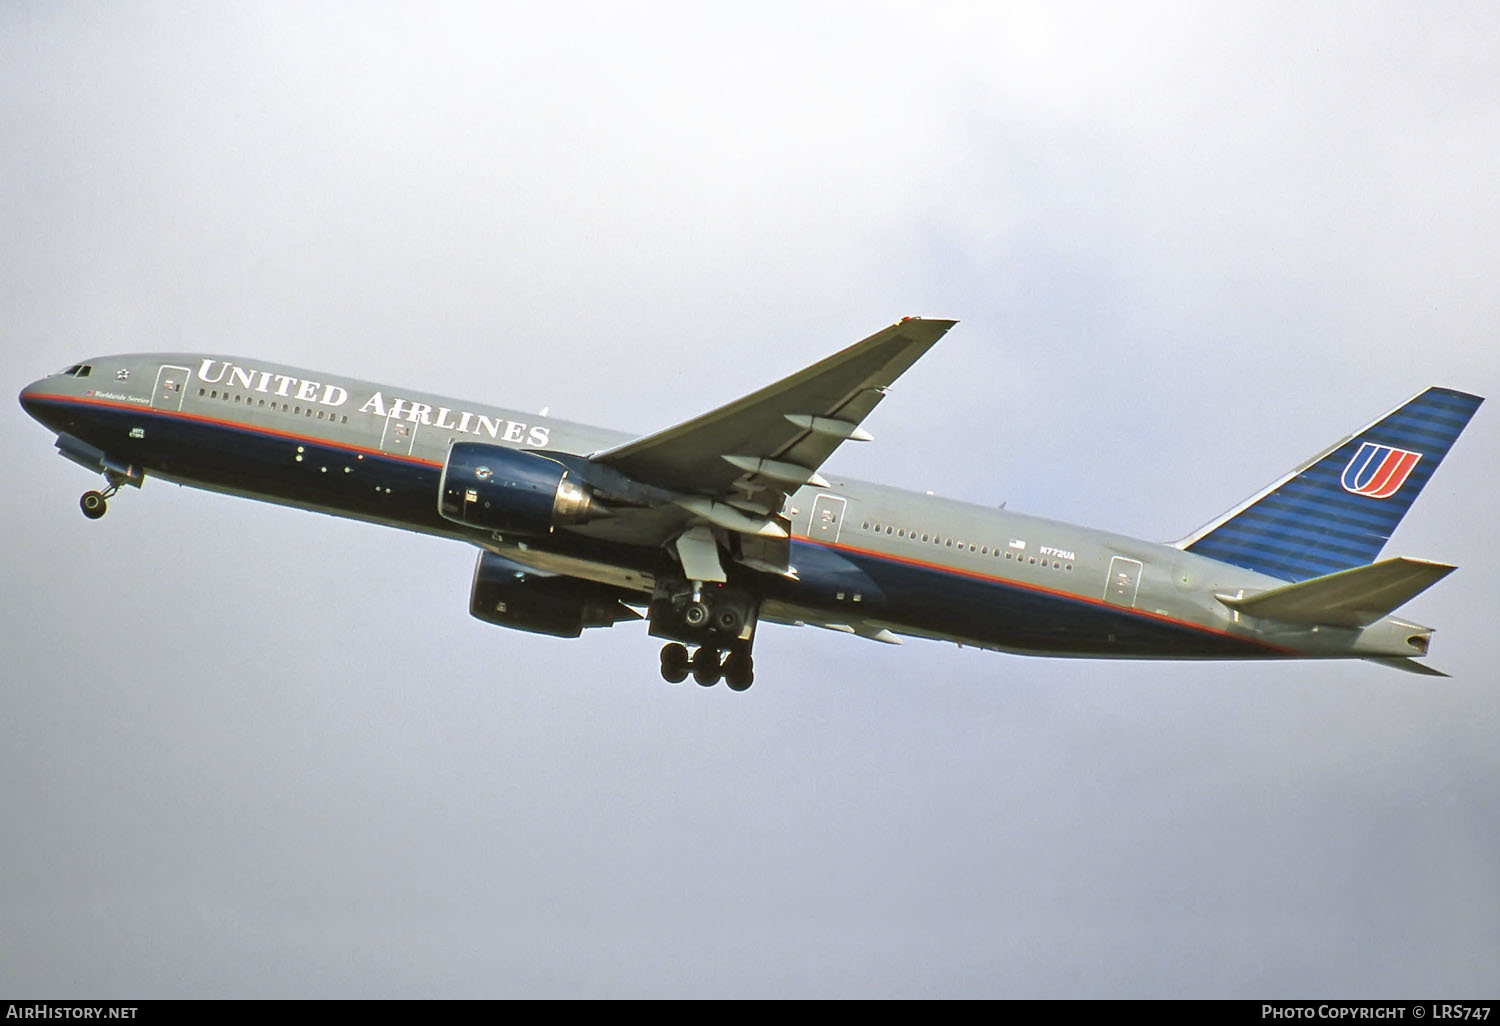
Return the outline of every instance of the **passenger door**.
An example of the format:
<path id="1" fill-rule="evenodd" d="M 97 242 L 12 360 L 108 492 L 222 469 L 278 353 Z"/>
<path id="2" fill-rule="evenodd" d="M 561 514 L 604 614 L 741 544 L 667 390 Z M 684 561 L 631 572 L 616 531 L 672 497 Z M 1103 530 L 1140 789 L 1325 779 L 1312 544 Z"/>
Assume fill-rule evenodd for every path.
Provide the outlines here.
<path id="1" fill-rule="evenodd" d="M 172 365 L 161 365 L 157 375 L 151 404 L 153 409 L 176 411 L 181 410 L 188 383 L 191 377 L 191 372 L 189 368 Z"/>
<path id="2" fill-rule="evenodd" d="M 1117 556 L 1112 558 L 1103 598 L 1110 603 L 1132 608 L 1135 606 L 1143 563 L 1137 560 Z"/>

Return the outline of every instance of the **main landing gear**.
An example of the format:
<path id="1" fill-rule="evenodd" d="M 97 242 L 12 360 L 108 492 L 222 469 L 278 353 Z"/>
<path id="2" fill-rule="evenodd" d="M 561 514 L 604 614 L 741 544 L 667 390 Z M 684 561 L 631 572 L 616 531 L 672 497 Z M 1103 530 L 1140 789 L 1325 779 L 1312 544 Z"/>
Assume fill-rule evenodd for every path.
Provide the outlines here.
<path id="1" fill-rule="evenodd" d="M 661 650 L 661 675 L 668 683 L 679 684 L 690 675 L 705 688 L 724 680 L 733 691 L 745 691 L 754 681 L 751 651 L 759 607 L 758 597 L 742 584 L 705 584 L 663 574 L 658 578 L 656 591 L 648 611 L 651 634 L 670 640 Z"/>
<path id="2" fill-rule="evenodd" d="M 687 648 L 681 643 L 673 642 L 664 646 L 661 652 L 661 674 L 667 682 L 674 684 L 684 682 L 690 671 L 696 683 L 705 687 L 714 686 L 722 677 L 731 690 L 739 692 L 748 689 L 754 681 L 753 662 L 748 643 L 735 643 L 725 655 L 718 647 L 707 644 L 698 647 L 690 657 Z"/>

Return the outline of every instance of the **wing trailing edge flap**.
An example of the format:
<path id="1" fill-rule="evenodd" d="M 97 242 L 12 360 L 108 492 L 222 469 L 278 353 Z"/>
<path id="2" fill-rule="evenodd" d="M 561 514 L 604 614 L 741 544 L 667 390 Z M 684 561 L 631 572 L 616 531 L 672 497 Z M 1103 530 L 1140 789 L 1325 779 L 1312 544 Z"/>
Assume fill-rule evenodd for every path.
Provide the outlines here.
<path id="1" fill-rule="evenodd" d="M 1318 577 L 1248 596 L 1217 595 L 1218 600 L 1230 608 L 1247 614 L 1291 623 L 1359 627 L 1372 624 L 1435 584 L 1457 568 L 1453 565 L 1404 557 L 1398 557 Z"/>
<path id="2" fill-rule="evenodd" d="M 694 419 L 593 455 L 591 461 L 614 468 L 634 479 L 684 494 L 679 504 L 702 519 L 735 533 L 777 536 L 785 529 L 773 519 L 788 495 L 805 485 L 828 486 L 816 471 L 842 442 L 870 438 L 858 425 L 886 394 L 887 388 L 954 325 L 955 321 L 908 318 L 784 379 Z"/>
<path id="3" fill-rule="evenodd" d="M 798 625 L 808 625 L 852 635 L 885 644 L 894 645 L 902 644 L 901 638 L 889 629 L 864 621 L 853 621 L 848 623 L 825 621 L 801 620 L 794 622 Z"/>

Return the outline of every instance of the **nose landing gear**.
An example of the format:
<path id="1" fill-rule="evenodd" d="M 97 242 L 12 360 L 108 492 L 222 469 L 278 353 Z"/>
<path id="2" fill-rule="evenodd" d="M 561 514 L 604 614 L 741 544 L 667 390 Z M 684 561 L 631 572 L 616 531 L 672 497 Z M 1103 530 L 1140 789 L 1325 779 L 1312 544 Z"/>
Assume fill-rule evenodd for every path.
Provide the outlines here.
<path id="1" fill-rule="evenodd" d="M 100 519 L 107 511 L 107 500 L 114 496 L 123 485 L 140 488 L 145 476 L 144 468 L 109 455 L 92 444 L 66 433 L 57 435 L 56 444 L 59 454 L 90 471 L 104 475 L 107 486 L 101 491 L 88 491 L 80 497 L 80 507 L 84 515 L 91 520 Z M 132 437 L 143 437 L 138 428 L 132 432 Z"/>
<path id="2" fill-rule="evenodd" d="M 83 494 L 80 500 L 80 506 L 83 513 L 88 519 L 100 519 L 107 511 L 106 497 L 103 492 L 91 490 Z"/>
<path id="3" fill-rule="evenodd" d="M 80 507 L 86 518 L 96 520 L 104 516 L 108 509 L 107 500 L 116 494 L 123 483 L 128 483 L 128 477 L 109 470 L 106 474 L 109 484 L 103 491 L 92 490 L 84 493 L 80 499 Z"/>

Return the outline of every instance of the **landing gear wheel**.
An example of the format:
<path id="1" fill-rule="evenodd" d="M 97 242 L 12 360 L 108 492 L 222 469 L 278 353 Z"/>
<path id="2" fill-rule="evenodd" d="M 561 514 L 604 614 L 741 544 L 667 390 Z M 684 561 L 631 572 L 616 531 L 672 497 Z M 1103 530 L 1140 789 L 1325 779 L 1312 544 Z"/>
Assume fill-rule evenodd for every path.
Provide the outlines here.
<path id="1" fill-rule="evenodd" d="M 732 652 L 724 662 L 723 671 L 726 682 L 730 689 L 737 692 L 741 692 L 748 689 L 752 684 L 754 679 L 753 668 L 753 660 L 748 652 Z"/>
<path id="2" fill-rule="evenodd" d="M 662 648 L 660 657 L 661 667 L 661 675 L 668 683 L 678 684 L 684 681 L 689 674 L 690 660 L 686 649 L 683 645 L 676 643 L 669 643 Z"/>
<path id="3" fill-rule="evenodd" d="M 80 507 L 84 515 L 88 518 L 94 520 L 101 518 L 107 511 L 107 503 L 105 495 L 98 491 L 88 491 L 81 496 Z"/>
<path id="4" fill-rule="evenodd" d="M 702 686 L 707 687 L 712 686 L 718 682 L 721 676 L 720 653 L 718 649 L 706 645 L 698 648 L 692 659 L 692 671 L 695 681 Z"/>
<path id="5" fill-rule="evenodd" d="M 738 635 L 742 626 L 742 620 L 739 612 L 733 608 L 720 608 L 715 618 L 715 625 L 722 635 L 733 637 Z"/>
<path id="6" fill-rule="evenodd" d="M 709 621 L 710 611 L 706 603 L 700 601 L 689 604 L 683 612 L 683 620 L 689 627 L 696 628 L 703 626 Z"/>

